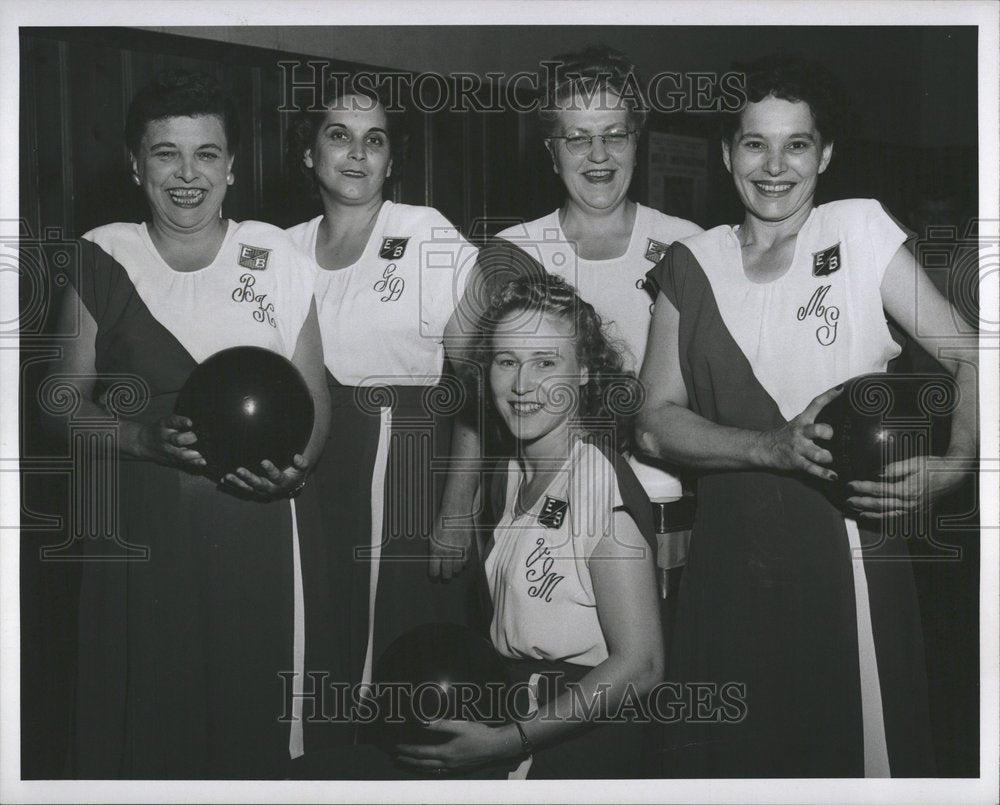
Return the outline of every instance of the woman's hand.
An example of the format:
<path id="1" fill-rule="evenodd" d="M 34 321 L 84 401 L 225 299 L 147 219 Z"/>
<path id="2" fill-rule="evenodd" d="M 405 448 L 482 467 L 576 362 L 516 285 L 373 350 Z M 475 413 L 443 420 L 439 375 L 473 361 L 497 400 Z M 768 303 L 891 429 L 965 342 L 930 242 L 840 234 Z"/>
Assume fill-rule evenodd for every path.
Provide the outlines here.
<path id="1" fill-rule="evenodd" d="M 758 448 L 758 464 L 769 469 L 788 471 L 800 471 L 831 481 L 837 480 L 837 474 L 823 465 L 833 463 L 833 457 L 829 451 L 815 444 L 814 439 L 830 439 L 834 436 L 832 427 L 826 424 L 815 424 L 815 418 L 825 406 L 842 392 L 843 385 L 827 391 L 813 399 L 804 411 L 783 426 L 760 434 Z"/>
<path id="2" fill-rule="evenodd" d="M 304 485 L 306 475 L 309 468 L 309 463 L 301 454 L 293 457 L 293 464 L 281 471 L 274 463 L 266 459 L 260 463 L 264 475 L 258 475 L 243 467 L 238 468 L 235 473 L 230 473 L 224 476 L 223 481 L 245 492 L 253 493 L 270 498 L 286 497 Z"/>
<path id="3" fill-rule="evenodd" d="M 133 449 L 128 451 L 137 456 L 163 464 L 193 468 L 200 468 L 206 466 L 206 461 L 199 452 L 190 446 L 197 442 L 197 436 L 191 431 L 192 421 L 184 416 L 173 414 L 152 423 L 144 424 L 133 423 L 132 434 Z"/>
<path id="4" fill-rule="evenodd" d="M 447 582 L 465 567 L 471 553 L 474 534 L 474 527 L 471 522 L 456 525 L 451 523 L 445 527 L 445 515 L 439 514 L 435 521 L 431 535 L 429 550 L 429 574 L 431 578 Z"/>
<path id="5" fill-rule="evenodd" d="M 936 500 L 956 488 L 961 482 L 965 473 L 955 469 L 954 463 L 945 458 L 930 456 L 923 456 L 894 462 L 886 466 L 879 481 L 851 481 L 848 485 L 850 495 L 846 501 L 861 517 L 882 521 L 927 507 Z"/>
<path id="6" fill-rule="evenodd" d="M 398 760 L 405 765 L 426 772 L 435 773 L 468 769 L 517 758 L 521 755 L 520 738 L 515 725 L 509 724 L 497 727 L 473 721 L 443 719 L 424 724 L 426 730 L 452 735 L 451 739 L 443 743 L 431 745 L 403 744 L 397 746 Z"/>

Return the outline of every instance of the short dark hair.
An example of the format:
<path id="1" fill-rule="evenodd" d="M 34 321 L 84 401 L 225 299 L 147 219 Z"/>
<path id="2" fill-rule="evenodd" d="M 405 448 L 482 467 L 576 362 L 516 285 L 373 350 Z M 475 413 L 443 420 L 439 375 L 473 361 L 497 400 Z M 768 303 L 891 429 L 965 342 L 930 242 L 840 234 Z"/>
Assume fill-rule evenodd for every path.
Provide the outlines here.
<path id="1" fill-rule="evenodd" d="M 839 138 L 847 110 L 846 100 L 842 89 L 836 79 L 823 65 L 796 55 L 778 54 L 761 58 L 742 68 L 746 76 L 745 92 L 747 103 L 757 103 L 770 96 L 792 102 L 803 102 L 808 105 L 816 127 L 824 144 L 834 143 Z M 724 142 L 731 143 L 740 126 L 744 109 L 723 117 L 721 135 Z"/>
<path id="2" fill-rule="evenodd" d="M 327 111 L 342 98 L 351 95 L 363 97 L 381 105 L 385 111 L 392 169 L 390 180 L 397 179 L 401 175 L 409 138 L 407 111 L 402 106 L 399 98 L 392 93 L 394 82 L 382 80 L 375 82 L 371 73 L 365 73 L 363 81 L 359 75 L 334 72 L 330 75 L 323 87 L 322 104 L 300 110 L 289 125 L 286 148 L 287 168 L 290 174 L 306 184 L 313 193 L 318 193 L 313 172 L 304 165 L 305 152 L 313 148 Z"/>
<path id="3" fill-rule="evenodd" d="M 575 94 L 590 98 L 599 93 L 612 92 L 620 97 L 628 113 L 629 124 L 637 131 L 643 131 L 649 106 L 643 82 L 635 66 L 624 53 L 602 45 L 592 45 L 577 53 L 559 55 L 542 62 L 542 95 L 539 107 L 539 121 L 544 138 L 558 134 L 558 122 L 561 105 Z"/>
<path id="4" fill-rule="evenodd" d="M 231 155 L 238 149 L 240 138 L 240 124 L 238 110 L 234 101 L 215 78 L 203 73 L 195 73 L 179 70 L 169 70 L 160 73 L 137 93 L 132 100 L 126 117 L 125 136 L 127 147 L 134 156 L 138 154 L 142 138 L 150 122 L 173 117 L 188 117 L 215 116 L 221 119 L 225 133 L 227 149 Z"/>

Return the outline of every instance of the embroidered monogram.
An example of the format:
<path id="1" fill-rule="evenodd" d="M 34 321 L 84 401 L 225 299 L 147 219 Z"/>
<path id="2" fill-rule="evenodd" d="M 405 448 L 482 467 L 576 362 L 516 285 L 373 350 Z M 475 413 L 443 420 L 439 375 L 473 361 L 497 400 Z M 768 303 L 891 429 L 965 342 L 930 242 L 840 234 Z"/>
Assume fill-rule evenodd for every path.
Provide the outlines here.
<path id="1" fill-rule="evenodd" d="M 383 295 L 379 300 L 383 302 L 393 302 L 398 300 L 401 296 L 405 287 L 405 280 L 400 276 L 394 274 L 397 267 L 395 263 L 390 263 L 383 271 L 382 279 L 378 281 L 372 286 L 374 291 Z"/>
<path id="2" fill-rule="evenodd" d="M 797 313 L 797 319 L 802 322 L 808 317 L 814 316 L 822 320 L 822 324 L 818 327 L 815 333 L 817 339 L 821 345 L 826 346 L 833 344 L 836 339 L 838 322 L 840 311 L 838 307 L 824 305 L 824 300 L 832 285 L 823 285 L 816 289 L 805 306 L 799 307 Z"/>
<path id="3" fill-rule="evenodd" d="M 564 576 L 556 573 L 552 570 L 554 559 L 550 554 L 550 549 L 546 546 L 544 538 L 537 538 L 536 547 L 529 555 L 525 561 L 525 579 L 529 585 L 527 593 L 530 597 L 542 599 L 546 602 L 551 602 L 551 594 L 555 587 L 563 580 Z"/>
<path id="4" fill-rule="evenodd" d="M 267 294 L 256 294 L 253 289 L 256 283 L 256 278 L 253 274 L 245 273 L 240 278 L 239 285 L 232 293 L 231 297 L 236 302 L 256 305 L 252 312 L 254 320 L 261 323 L 266 323 L 273 327 L 277 327 L 274 315 L 274 304 L 267 301 Z"/>

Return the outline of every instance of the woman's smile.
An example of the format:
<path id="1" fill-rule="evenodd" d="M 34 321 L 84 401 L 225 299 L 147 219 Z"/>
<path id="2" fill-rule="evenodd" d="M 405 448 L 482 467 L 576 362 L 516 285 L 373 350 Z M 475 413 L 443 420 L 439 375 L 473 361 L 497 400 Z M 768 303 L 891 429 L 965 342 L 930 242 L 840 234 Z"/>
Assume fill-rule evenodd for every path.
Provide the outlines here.
<path id="1" fill-rule="evenodd" d="M 198 206 L 204 201 L 207 196 L 207 191 L 199 188 L 170 188 L 167 191 L 173 203 L 179 207 L 188 208 L 193 208 Z"/>
<path id="2" fill-rule="evenodd" d="M 769 198 L 779 198 L 785 195 L 794 188 L 796 182 L 779 182 L 755 181 L 753 184 L 759 193 Z"/>
<path id="3" fill-rule="evenodd" d="M 509 404 L 516 416 L 521 417 L 529 417 L 537 413 L 542 410 L 543 404 L 539 402 L 525 402 L 511 401 Z"/>

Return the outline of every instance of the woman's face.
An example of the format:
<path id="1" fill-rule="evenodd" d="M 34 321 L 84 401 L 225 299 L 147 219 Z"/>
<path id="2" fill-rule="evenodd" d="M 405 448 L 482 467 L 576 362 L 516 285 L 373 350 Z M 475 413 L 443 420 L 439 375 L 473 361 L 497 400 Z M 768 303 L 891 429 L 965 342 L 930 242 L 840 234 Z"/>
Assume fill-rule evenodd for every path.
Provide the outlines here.
<path id="1" fill-rule="evenodd" d="M 565 446 L 558 436 L 566 432 L 570 419 L 576 414 L 579 403 L 579 388 L 588 381 L 588 372 L 578 363 L 573 322 L 550 315 L 520 311 L 508 315 L 500 323 L 492 341 L 493 355 L 489 373 L 490 386 L 493 403 L 502 421 L 517 440 L 542 448 L 549 446 L 554 452 Z"/>
<path id="2" fill-rule="evenodd" d="M 335 107 L 327 110 L 312 147 L 305 152 L 304 165 L 313 170 L 323 198 L 333 198 L 348 204 L 364 203 L 381 198 L 383 184 L 391 172 L 392 165 L 386 113 L 381 104 L 365 96 L 347 95 L 340 99 Z"/>
<path id="3" fill-rule="evenodd" d="M 234 157 L 229 153 L 223 122 L 216 114 L 193 117 L 171 117 L 149 122 L 142 137 L 138 153 L 131 157 L 133 175 L 145 194 L 151 210 L 154 225 L 164 229 L 189 233 L 198 231 L 217 222 L 228 186 L 232 181 L 231 169 Z"/>
<path id="4" fill-rule="evenodd" d="M 585 154 L 571 154 L 564 139 L 551 139 L 547 141 L 553 161 L 554 170 L 561 177 L 569 197 L 575 203 L 588 212 L 611 212 L 625 201 L 636 163 L 637 135 L 628 135 L 621 151 L 613 154 L 599 137 L 593 137 Z M 618 96 L 611 92 L 597 92 L 588 100 L 577 95 L 569 99 L 559 113 L 558 135 L 566 137 L 628 132 L 630 128 L 628 112 Z"/>
<path id="5" fill-rule="evenodd" d="M 723 159 L 734 180 L 736 189 L 748 213 L 764 221 L 781 222 L 799 215 L 806 216 L 812 208 L 818 177 L 827 167 L 832 155 L 833 143 L 823 144 L 816 128 L 810 108 L 805 102 L 793 102 L 770 96 L 757 103 L 749 103 L 741 115 L 740 127 L 730 143 L 723 143 Z"/>

